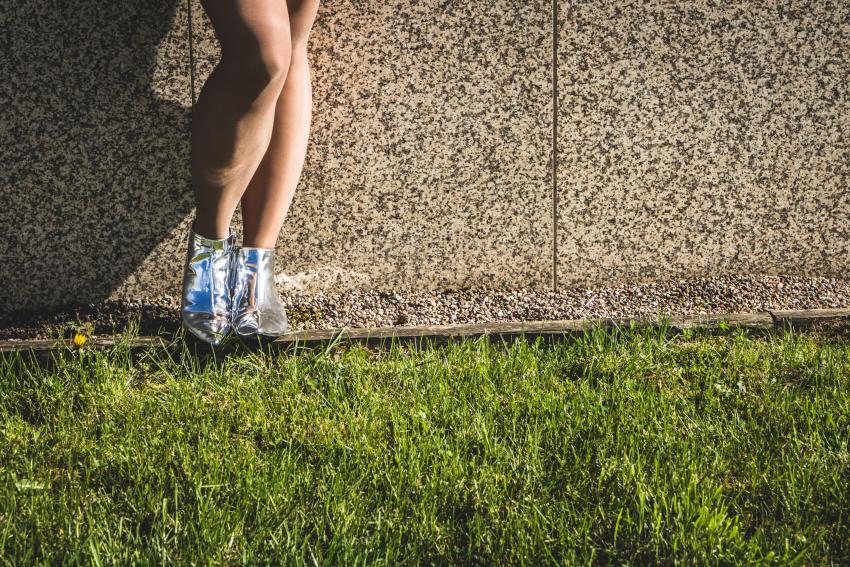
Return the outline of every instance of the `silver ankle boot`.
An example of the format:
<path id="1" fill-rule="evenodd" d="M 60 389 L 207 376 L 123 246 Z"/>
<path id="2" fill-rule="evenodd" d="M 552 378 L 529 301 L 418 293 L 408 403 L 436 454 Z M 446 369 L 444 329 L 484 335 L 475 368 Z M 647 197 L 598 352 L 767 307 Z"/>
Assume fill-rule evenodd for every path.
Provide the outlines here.
<path id="1" fill-rule="evenodd" d="M 288 329 L 288 322 L 284 307 L 277 292 L 274 280 L 275 251 L 271 249 L 236 246 L 232 254 L 231 283 L 232 302 L 231 317 L 232 327 L 237 334 L 244 336 L 257 335 L 278 336 L 284 334 Z"/>
<path id="2" fill-rule="evenodd" d="M 234 233 L 223 239 L 209 239 L 194 232 L 194 222 L 189 233 L 187 253 L 183 279 L 183 288 L 181 300 L 181 316 L 184 327 L 197 337 L 213 345 L 218 345 L 231 330 L 229 274 L 235 237 Z"/>

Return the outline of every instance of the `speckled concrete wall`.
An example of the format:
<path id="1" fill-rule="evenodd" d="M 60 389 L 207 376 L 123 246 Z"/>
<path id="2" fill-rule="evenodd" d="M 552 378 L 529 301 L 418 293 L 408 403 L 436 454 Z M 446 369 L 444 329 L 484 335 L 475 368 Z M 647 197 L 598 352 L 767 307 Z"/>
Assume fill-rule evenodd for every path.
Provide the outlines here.
<path id="1" fill-rule="evenodd" d="M 850 2 L 745 1 L 615 2 L 559 0 L 558 279 L 561 285 L 590 285 L 731 273 L 850 276 Z"/>
<path id="2" fill-rule="evenodd" d="M 555 277 L 561 287 L 734 272 L 847 276 L 850 263 L 850 5 L 836 2 L 559 2 L 557 24 L 550 1 L 335 0 L 323 3 L 310 45 L 315 97 L 314 123 L 306 170 L 280 241 L 280 289 L 337 290 L 355 287 L 435 289 L 477 285 L 550 289 Z M 1 5 L 0 108 L 4 108 L 0 132 L 0 313 L 111 298 L 178 295 L 186 232 L 192 217 L 189 133 L 191 110 L 187 0 L 95 1 L 26 0 Z M 215 36 L 197 0 L 191 0 L 198 90 L 219 57 Z M 557 102 L 557 149 L 552 139 Z"/>
<path id="3" fill-rule="evenodd" d="M 98 1 L 24 0 L 0 4 L 0 161 L 0 313 L 96 301 L 115 293 L 136 296 L 174 292 L 174 271 L 179 266 L 180 230 L 193 207 L 189 171 L 191 101 L 189 83 L 188 25 L 185 2 L 174 0 L 126 0 Z"/>
<path id="4" fill-rule="evenodd" d="M 546 287 L 552 278 L 552 69 L 552 8 L 550 0 L 519 2 L 514 0 L 418 1 L 333 0 L 324 2 L 312 34 L 310 46 L 315 109 L 312 137 L 304 174 L 279 242 L 281 289 L 338 290 L 344 288 L 441 288 L 474 285 Z M 203 82 L 220 56 L 214 32 L 196 0 L 198 82 Z"/>

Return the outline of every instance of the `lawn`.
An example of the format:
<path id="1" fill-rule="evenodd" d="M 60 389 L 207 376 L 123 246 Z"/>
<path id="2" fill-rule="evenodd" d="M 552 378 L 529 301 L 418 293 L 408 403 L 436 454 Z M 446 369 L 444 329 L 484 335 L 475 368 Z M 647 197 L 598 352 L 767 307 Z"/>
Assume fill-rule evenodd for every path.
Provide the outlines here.
<path id="1" fill-rule="evenodd" d="M 0 561 L 12 564 L 51 563 L 277 563 L 317 565 L 675 563 L 849 564 L 850 560 L 850 341 L 835 334 L 791 332 L 754 337 L 742 332 L 676 334 L 647 328 L 608 332 L 596 329 L 560 342 L 476 340 L 412 348 L 397 344 L 383 349 L 339 345 L 302 352 L 244 351 L 218 361 L 200 360 L 185 350 L 154 349 L 134 357 L 123 343 L 107 351 L 65 352 L 48 370 L 14 354 L 3 355 L 0 368 Z"/>

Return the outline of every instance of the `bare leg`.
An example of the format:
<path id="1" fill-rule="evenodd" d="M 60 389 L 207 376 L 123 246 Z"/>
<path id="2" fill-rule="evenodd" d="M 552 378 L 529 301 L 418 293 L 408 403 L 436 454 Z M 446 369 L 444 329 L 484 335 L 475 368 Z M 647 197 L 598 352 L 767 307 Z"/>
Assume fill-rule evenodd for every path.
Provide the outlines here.
<path id="1" fill-rule="evenodd" d="M 274 248 L 300 178 L 305 158 L 310 128 L 312 108 L 312 92 L 307 54 L 307 42 L 318 8 L 319 0 L 288 0 L 291 34 L 292 55 L 285 84 L 276 104 L 273 133 L 267 151 L 241 199 L 243 224 L 243 245 L 249 247 Z"/>
<path id="2" fill-rule="evenodd" d="M 221 61 L 204 84 L 193 113 L 191 166 L 197 207 L 195 230 L 207 238 L 219 239 L 227 236 L 234 211 L 262 159 L 271 140 L 274 123 L 275 108 L 290 68 L 291 52 L 291 36 L 288 10 L 282 0 L 200 0 L 213 24 L 222 49 Z"/>

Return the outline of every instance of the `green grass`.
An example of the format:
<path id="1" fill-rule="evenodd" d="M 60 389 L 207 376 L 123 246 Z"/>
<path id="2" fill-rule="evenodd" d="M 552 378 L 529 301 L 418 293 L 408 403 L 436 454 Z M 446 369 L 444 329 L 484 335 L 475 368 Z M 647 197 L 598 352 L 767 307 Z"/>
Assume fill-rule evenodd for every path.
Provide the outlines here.
<path id="1" fill-rule="evenodd" d="M 398 346 L 380 351 L 341 346 L 297 354 L 256 352 L 204 363 L 187 353 L 153 350 L 133 359 L 123 343 L 109 351 L 66 352 L 49 370 L 24 361 L 20 355 L 4 355 L 0 371 L 0 563 L 111 563 L 474 564 L 696 563 L 725 564 L 847 564 L 850 560 L 850 341 L 825 335 L 789 333 L 758 338 L 741 333 L 669 335 L 649 328 L 610 333 L 597 330 L 559 344 L 478 340 L 416 350 Z"/>

